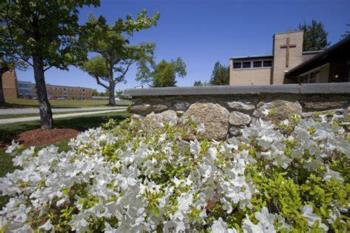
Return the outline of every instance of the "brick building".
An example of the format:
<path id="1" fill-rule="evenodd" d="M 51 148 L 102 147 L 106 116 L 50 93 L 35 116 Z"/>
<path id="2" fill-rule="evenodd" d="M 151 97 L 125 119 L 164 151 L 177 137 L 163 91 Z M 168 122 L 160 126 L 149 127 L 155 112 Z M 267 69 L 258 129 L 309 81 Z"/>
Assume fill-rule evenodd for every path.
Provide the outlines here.
<path id="1" fill-rule="evenodd" d="M 8 98 L 17 98 L 18 93 L 17 90 L 17 82 L 16 73 L 13 69 L 13 71 L 8 71 L 3 74 L 2 78 L 1 82 L 2 81 L 3 90 L 5 99 Z"/>
<path id="2" fill-rule="evenodd" d="M 18 81 L 16 75 L 15 71 L 8 71 L 3 75 L 2 79 L 5 99 L 8 98 L 15 98 L 19 97 L 26 98 L 36 98 L 36 91 L 35 84 L 31 82 L 23 81 Z M 47 93 L 49 99 L 91 99 L 93 90 L 94 89 L 82 87 L 75 87 L 69 86 L 55 85 L 47 84 Z"/>
<path id="3" fill-rule="evenodd" d="M 350 81 L 350 37 L 347 38 L 324 50 L 318 51 L 303 51 L 303 31 L 296 31 L 298 32 L 278 33 L 273 36 L 273 48 L 272 55 L 241 57 L 230 58 L 230 85 L 269 85 L 289 83 L 335 82 L 346 82 Z"/>
<path id="4" fill-rule="evenodd" d="M 82 87 L 73 87 L 69 86 L 55 85 L 47 84 L 47 91 L 49 99 L 91 99 L 93 90 L 94 89 Z"/>

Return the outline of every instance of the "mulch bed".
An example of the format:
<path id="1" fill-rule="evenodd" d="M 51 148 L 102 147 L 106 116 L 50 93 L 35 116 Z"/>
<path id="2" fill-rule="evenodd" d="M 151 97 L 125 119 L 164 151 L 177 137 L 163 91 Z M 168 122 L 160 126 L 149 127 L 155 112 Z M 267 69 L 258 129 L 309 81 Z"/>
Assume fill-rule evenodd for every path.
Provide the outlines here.
<path id="1" fill-rule="evenodd" d="M 74 129 L 64 128 L 62 129 L 38 129 L 26 131 L 18 135 L 17 141 L 22 144 L 28 147 L 29 146 L 43 146 L 56 143 L 63 140 L 67 140 L 76 137 L 78 134 L 80 132 Z"/>

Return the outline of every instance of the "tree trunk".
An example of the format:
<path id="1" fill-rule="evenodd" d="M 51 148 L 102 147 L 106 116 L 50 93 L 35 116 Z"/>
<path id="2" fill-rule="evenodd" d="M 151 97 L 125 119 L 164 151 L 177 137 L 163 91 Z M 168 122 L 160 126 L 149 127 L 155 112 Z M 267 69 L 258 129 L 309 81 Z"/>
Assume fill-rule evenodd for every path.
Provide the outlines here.
<path id="1" fill-rule="evenodd" d="M 0 68 L 0 104 L 4 104 L 5 102 L 4 92 L 3 89 L 2 76 L 5 72 L 5 71 L 1 66 Z"/>
<path id="2" fill-rule="evenodd" d="M 115 85 L 114 81 L 110 81 L 109 86 L 109 105 L 113 106 L 116 105 L 115 98 Z"/>
<path id="3" fill-rule="evenodd" d="M 109 105 L 114 106 L 116 104 L 115 101 L 115 84 L 116 86 L 114 79 L 113 69 L 113 65 L 111 62 L 109 65 Z"/>
<path id="4" fill-rule="evenodd" d="M 47 95 L 46 85 L 45 81 L 44 72 L 43 60 L 38 56 L 33 56 L 33 60 L 34 74 L 36 85 L 36 91 L 39 104 L 40 117 L 41 121 L 41 128 L 46 129 L 51 129 L 53 126 L 53 121 L 51 107 Z"/>

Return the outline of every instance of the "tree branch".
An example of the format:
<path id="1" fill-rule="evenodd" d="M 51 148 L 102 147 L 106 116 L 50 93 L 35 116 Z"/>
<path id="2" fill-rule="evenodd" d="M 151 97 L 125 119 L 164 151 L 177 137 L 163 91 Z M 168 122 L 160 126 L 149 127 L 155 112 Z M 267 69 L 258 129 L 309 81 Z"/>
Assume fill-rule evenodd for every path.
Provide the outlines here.
<path id="1" fill-rule="evenodd" d="M 121 74 L 122 75 L 120 75 L 114 80 L 117 81 L 119 82 L 122 81 L 123 77 L 125 76 L 133 62 L 134 61 L 129 61 L 126 68 L 125 69 Z"/>
<path id="2" fill-rule="evenodd" d="M 109 86 L 105 85 L 107 84 L 102 83 L 99 77 L 95 76 L 95 78 L 97 82 L 97 84 L 102 86 L 107 89 L 109 89 Z"/>
<path id="3" fill-rule="evenodd" d="M 49 69 L 53 67 L 54 66 L 51 65 L 47 66 L 45 69 L 44 67 L 44 72 L 45 72 Z"/>

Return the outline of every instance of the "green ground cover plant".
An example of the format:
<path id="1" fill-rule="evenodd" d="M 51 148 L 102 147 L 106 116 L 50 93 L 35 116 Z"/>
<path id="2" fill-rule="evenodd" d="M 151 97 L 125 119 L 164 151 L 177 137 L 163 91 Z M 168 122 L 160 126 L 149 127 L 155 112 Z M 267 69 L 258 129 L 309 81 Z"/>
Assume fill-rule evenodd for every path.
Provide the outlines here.
<path id="1" fill-rule="evenodd" d="M 40 148 L 23 148 L 14 142 L 6 151 L 14 156 L 13 163 L 20 168 L 0 179 L 0 190 L 11 198 L 5 207 L 0 211 L 2 231 L 27 231 L 85 232 L 265 232 L 350 232 L 349 210 L 350 206 L 350 146 L 348 134 L 342 126 L 342 120 L 334 118 L 327 120 L 321 117 L 316 119 L 294 116 L 280 125 L 258 119 L 242 130 L 242 135 L 222 141 L 200 139 L 199 134 L 205 129 L 193 119 L 182 118 L 176 126 L 167 124 L 151 129 L 145 125 L 143 119 L 132 118 L 119 123 L 112 120 L 101 127 L 87 130 L 68 143 L 68 147 L 63 152 L 55 146 Z"/>

